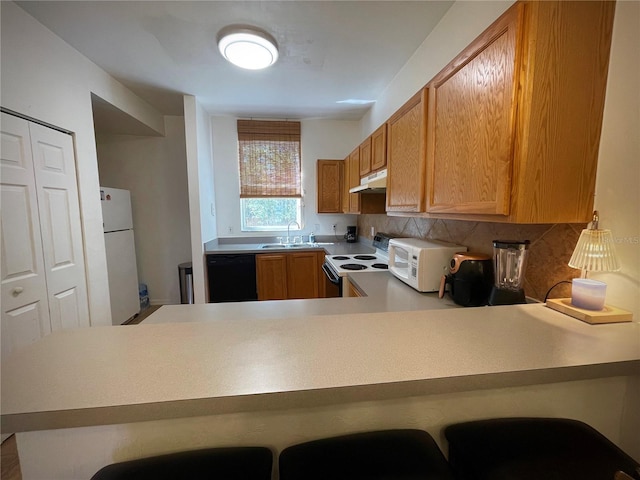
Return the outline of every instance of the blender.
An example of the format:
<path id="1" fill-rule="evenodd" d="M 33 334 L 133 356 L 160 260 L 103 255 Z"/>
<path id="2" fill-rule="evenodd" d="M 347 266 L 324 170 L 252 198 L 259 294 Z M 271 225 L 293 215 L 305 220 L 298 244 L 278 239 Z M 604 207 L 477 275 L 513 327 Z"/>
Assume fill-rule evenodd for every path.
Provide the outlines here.
<path id="1" fill-rule="evenodd" d="M 509 241 L 493 240 L 494 264 L 494 285 L 491 292 L 488 303 L 490 305 L 501 305 L 522 304 L 526 302 L 523 286 L 526 262 L 530 241 Z"/>

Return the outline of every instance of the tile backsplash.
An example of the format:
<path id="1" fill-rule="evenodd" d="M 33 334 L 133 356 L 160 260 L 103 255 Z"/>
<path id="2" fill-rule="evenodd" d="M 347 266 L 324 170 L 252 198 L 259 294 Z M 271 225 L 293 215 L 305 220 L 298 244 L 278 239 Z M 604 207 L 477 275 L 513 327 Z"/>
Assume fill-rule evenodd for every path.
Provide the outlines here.
<path id="1" fill-rule="evenodd" d="M 580 271 L 569 267 L 568 262 L 582 230 L 587 224 L 546 224 L 524 225 L 433 219 L 414 217 L 396 217 L 380 215 L 359 215 L 358 220 L 359 235 L 371 239 L 371 226 L 378 232 L 383 232 L 397 236 L 439 240 L 467 246 L 470 251 L 493 254 L 492 240 L 531 240 L 524 287 L 526 295 L 539 300 L 543 300 L 548 290 L 559 281 L 571 279 L 580 276 Z M 548 298 L 571 297 L 571 284 L 561 284 L 554 288 Z"/>

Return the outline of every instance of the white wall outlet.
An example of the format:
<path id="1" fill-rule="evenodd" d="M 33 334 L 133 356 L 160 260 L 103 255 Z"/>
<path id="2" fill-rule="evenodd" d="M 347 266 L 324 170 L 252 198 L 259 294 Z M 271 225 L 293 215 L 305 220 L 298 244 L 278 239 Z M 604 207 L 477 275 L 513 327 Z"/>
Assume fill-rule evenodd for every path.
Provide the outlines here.
<path id="1" fill-rule="evenodd" d="M 371 226 L 370 229 L 370 233 L 371 237 L 374 237 L 375 235 L 375 227 Z"/>
<path id="2" fill-rule="evenodd" d="M 314 223 L 314 233 L 316 233 L 317 234 L 320 230 L 320 224 L 316 223 L 315 225 Z"/>
<path id="3" fill-rule="evenodd" d="M 233 233 L 233 226 L 228 226 L 228 233 Z"/>
<path id="4" fill-rule="evenodd" d="M 211 216 L 214 216 L 215 218 L 215 205 L 216 204 L 212 203 L 210 205 L 210 210 Z"/>

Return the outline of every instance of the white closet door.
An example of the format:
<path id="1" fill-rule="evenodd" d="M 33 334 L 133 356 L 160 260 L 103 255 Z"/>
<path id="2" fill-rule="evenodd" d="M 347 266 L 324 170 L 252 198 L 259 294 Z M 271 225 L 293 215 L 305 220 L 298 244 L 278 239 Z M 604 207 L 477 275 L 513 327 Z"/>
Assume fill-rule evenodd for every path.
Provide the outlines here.
<path id="1" fill-rule="evenodd" d="M 52 330 L 84 326 L 89 326 L 85 268 L 73 144 L 71 136 L 43 126 L 31 123 L 29 124 L 41 230 L 51 324 Z"/>
<path id="2" fill-rule="evenodd" d="M 0 266 L 2 311 L 1 324 L 2 354 L 3 358 L 15 349 L 29 344 L 51 332 L 46 281 L 41 239 L 35 180 L 31 150 L 28 122 L 3 113 L 1 117 L 0 175 L 1 179 L 1 262 Z"/>

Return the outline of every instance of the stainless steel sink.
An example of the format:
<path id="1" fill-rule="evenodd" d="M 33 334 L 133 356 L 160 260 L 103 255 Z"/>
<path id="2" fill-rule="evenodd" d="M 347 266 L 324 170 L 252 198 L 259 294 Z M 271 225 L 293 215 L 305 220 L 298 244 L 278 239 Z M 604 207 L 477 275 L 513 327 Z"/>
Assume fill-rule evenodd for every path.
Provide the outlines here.
<path id="1" fill-rule="evenodd" d="M 324 245 L 330 245 L 333 243 L 298 243 L 294 244 L 290 243 L 291 244 L 264 244 L 260 247 L 263 249 L 289 249 L 310 248 L 317 248 Z"/>

